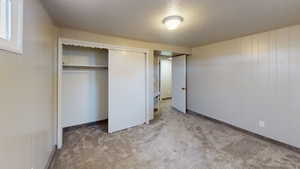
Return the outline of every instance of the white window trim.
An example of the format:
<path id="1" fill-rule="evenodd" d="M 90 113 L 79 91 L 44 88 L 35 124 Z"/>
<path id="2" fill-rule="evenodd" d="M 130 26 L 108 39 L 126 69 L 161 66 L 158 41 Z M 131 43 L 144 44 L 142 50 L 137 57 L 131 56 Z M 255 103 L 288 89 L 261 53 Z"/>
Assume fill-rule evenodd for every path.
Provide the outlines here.
<path id="1" fill-rule="evenodd" d="M 11 30 L 11 39 L 9 40 L 7 40 L 0 38 L 0 48 L 1 50 L 5 50 L 16 53 L 21 54 L 23 53 L 23 0 L 12 0 L 12 10 Z"/>

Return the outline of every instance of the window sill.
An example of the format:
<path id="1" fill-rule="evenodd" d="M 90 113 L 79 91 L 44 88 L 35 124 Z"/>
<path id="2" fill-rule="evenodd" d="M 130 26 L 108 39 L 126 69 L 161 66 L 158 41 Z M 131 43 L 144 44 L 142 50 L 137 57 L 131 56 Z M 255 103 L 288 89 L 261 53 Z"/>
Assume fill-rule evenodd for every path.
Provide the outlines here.
<path id="1" fill-rule="evenodd" d="M 0 45 L 0 50 L 6 51 L 18 54 L 23 54 L 23 49 L 18 47 L 16 47 L 4 46 Z"/>

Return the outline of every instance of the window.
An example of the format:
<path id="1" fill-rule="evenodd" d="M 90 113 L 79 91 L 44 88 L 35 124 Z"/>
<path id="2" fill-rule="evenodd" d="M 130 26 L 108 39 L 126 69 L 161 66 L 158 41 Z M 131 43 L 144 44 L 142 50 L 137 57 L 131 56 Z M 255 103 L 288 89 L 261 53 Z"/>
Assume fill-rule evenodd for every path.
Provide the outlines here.
<path id="1" fill-rule="evenodd" d="M 0 15 L 1 17 L 0 22 L 1 27 L 0 28 L 0 37 L 6 40 L 10 40 L 11 36 L 11 0 L 1 0 L 1 10 L 0 8 L 1 13 Z"/>
<path id="2" fill-rule="evenodd" d="M 0 0 L 0 49 L 5 50 L 6 50 L 18 53 L 22 53 L 22 46 L 23 21 L 23 0 Z"/>

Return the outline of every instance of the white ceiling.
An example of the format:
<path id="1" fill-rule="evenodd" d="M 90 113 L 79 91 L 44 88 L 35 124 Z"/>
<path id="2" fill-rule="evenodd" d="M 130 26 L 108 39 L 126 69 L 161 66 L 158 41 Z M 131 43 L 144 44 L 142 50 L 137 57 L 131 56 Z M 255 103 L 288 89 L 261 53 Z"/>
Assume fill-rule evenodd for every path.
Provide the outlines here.
<path id="1" fill-rule="evenodd" d="M 50 13 L 59 26 L 69 27 L 103 34 L 119 36 L 133 39 L 192 47 L 229 39 L 241 36 L 296 24 L 300 24 L 300 0 L 42 0 Z M 167 16 L 173 14 L 184 16 L 184 23 L 176 31 L 170 31 L 166 29 L 162 23 L 162 19 Z"/>

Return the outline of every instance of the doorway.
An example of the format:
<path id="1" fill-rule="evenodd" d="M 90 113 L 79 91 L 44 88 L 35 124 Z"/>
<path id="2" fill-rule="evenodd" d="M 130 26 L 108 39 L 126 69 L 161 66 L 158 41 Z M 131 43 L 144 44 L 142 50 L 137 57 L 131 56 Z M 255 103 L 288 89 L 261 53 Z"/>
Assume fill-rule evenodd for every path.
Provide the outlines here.
<path id="1" fill-rule="evenodd" d="M 167 101 L 171 102 L 172 107 L 180 111 L 181 112 L 186 113 L 186 54 L 178 53 L 167 51 L 155 51 L 154 54 L 154 97 L 155 95 L 154 107 L 156 112 L 159 112 L 160 108 L 160 102 Z"/>

